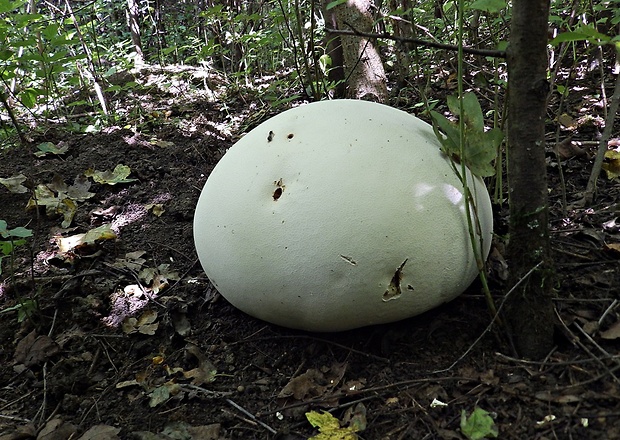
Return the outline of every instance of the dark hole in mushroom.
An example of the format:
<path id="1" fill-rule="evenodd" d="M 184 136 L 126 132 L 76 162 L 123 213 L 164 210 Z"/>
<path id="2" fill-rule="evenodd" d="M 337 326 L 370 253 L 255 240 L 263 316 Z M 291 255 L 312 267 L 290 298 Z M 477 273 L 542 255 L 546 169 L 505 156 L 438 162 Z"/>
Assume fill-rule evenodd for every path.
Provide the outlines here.
<path id="1" fill-rule="evenodd" d="M 290 139 L 291 139 L 295 136 L 293 135 L 295 134 L 292 133 L 288 134 L 287 138 Z"/>
<path id="2" fill-rule="evenodd" d="M 387 290 L 383 294 L 383 301 L 388 301 L 395 298 L 399 297 L 402 293 L 401 289 L 402 271 L 408 260 L 409 259 L 405 259 L 402 263 L 396 270 L 389 284 Z"/>
<path id="3" fill-rule="evenodd" d="M 273 194 L 273 199 L 277 201 L 281 196 L 283 192 L 283 188 L 281 187 L 277 187 Z"/>

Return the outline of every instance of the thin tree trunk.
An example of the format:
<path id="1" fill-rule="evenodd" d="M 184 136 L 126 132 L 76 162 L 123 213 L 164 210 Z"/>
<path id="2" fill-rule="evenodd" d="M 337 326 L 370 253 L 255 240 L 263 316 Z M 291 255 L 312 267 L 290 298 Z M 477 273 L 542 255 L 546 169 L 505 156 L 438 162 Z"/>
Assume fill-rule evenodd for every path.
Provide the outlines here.
<path id="1" fill-rule="evenodd" d="M 522 281 L 508 299 L 506 320 L 509 325 L 514 345 L 519 355 L 530 358 L 543 358 L 553 346 L 554 314 L 552 300 L 553 275 L 549 252 L 547 185 L 544 145 L 545 117 L 548 91 L 547 72 L 548 64 L 546 51 L 549 7 L 549 0 L 514 0 L 510 39 L 507 51 L 508 73 L 508 166 L 510 213 L 510 236 L 508 255 L 512 285 Z M 533 267 L 538 267 L 530 275 L 526 275 Z"/>
<path id="2" fill-rule="evenodd" d="M 386 76 L 380 55 L 373 41 L 367 37 L 340 35 L 340 40 L 342 45 L 344 68 L 347 89 L 346 96 L 350 98 L 368 100 L 378 102 L 386 102 L 388 97 Z M 374 20 L 373 8 L 375 7 L 372 0 L 350 0 L 333 8 L 337 29 L 350 29 L 361 32 L 372 32 Z"/>
<path id="3" fill-rule="evenodd" d="M 135 62 L 136 67 L 141 67 L 144 63 L 144 59 L 140 31 L 139 19 L 140 15 L 137 0 L 127 0 L 127 6 L 128 24 L 133 45 L 136 53 Z"/>

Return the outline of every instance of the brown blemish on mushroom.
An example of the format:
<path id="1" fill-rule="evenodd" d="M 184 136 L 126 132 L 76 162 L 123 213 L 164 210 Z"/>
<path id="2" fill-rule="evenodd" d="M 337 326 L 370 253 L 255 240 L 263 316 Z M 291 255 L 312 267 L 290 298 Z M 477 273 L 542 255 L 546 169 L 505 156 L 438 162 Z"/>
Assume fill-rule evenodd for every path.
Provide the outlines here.
<path id="1" fill-rule="evenodd" d="M 273 199 L 276 201 L 281 197 L 283 190 L 281 187 L 279 187 L 274 191 L 273 195 Z"/>
<path id="2" fill-rule="evenodd" d="M 281 197 L 285 186 L 282 181 L 282 179 L 278 179 L 280 180 L 274 181 L 274 183 L 277 187 L 274 191 L 272 197 L 273 195 L 273 200 L 276 201 Z"/>
<path id="3" fill-rule="evenodd" d="M 274 137 L 274 133 L 273 131 L 269 131 L 268 138 L 267 136 L 267 141 L 270 142 L 272 141 Z"/>
<path id="4" fill-rule="evenodd" d="M 351 257 L 340 254 L 339 257 L 348 263 L 354 266 L 356 266 L 357 262 Z"/>
<path id="5" fill-rule="evenodd" d="M 402 271 L 408 259 L 405 259 L 401 264 L 396 270 L 389 284 L 387 290 L 383 294 L 382 301 L 387 301 L 398 298 L 402 293 L 401 287 L 402 275 Z M 412 286 L 407 286 L 408 289 Z"/>
<path id="6" fill-rule="evenodd" d="M 293 138 L 294 136 L 294 134 L 293 133 L 289 133 L 287 137 L 289 140 Z"/>

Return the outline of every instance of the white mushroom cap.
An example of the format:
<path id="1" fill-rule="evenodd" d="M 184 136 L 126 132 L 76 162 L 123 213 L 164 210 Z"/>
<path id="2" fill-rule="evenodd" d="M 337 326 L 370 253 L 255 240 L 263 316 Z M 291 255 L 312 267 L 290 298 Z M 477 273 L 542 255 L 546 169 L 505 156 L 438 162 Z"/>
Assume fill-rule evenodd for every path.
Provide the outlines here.
<path id="1" fill-rule="evenodd" d="M 195 245 L 204 270 L 219 292 L 233 305 L 252 316 L 287 327 L 312 331 L 338 331 L 404 319 L 424 312 L 456 297 L 466 289 L 478 273 L 468 232 L 463 187 L 448 158 L 443 155 L 431 126 L 407 113 L 381 104 L 354 100 L 335 100 L 313 103 L 283 112 L 256 127 L 229 149 L 208 178 L 197 205 L 194 222 Z M 482 232 L 484 257 L 488 256 L 492 232 L 491 203 L 483 181 L 468 174 L 469 187 L 474 194 Z"/>

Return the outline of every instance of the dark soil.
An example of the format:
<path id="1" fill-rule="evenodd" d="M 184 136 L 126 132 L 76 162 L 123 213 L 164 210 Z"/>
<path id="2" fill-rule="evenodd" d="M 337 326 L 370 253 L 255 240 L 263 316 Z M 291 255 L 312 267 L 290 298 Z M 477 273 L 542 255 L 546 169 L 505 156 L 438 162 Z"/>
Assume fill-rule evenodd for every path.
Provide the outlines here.
<path id="1" fill-rule="evenodd" d="M 62 216 L 47 215 L 44 208 L 24 210 L 32 192 L 12 193 L 0 185 L 0 217 L 12 228 L 24 225 L 35 235 L 16 252 L 14 264 L 4 259 L 0 299 L 0 439 L 268 439 L 302 439 L 317 434 L 304 415 L 311 410 L 330 412 L 341 421 L 366 419 L 360 439 L 465 439 L 460 427 L 462 411 L 469 416 L 477 406 L 489 412 L 502 439 L 620 439 L 620 309 L 617 302 L 620 289 L 620 185 L 601 174 L 595 204 L 563 212 L 558 162 L 552 150 L 555 125 L 550 125 L 549 164 L 553 254 L 557 270 L 557 346 L 542 362 L 518 360 L 502 330 L 493 325 L 478 283 L 456 300 L 423 315 L 400 322 L 333 334 L 312 334 L 274 326 L 243 314 L 217 294 L 202 271 L 193 246 L 192 222 L 195 204 L 211 169 L 242 133 L 276 112 L 253 96 L 241 92 L 218 99 L 168 93 L 143 98 L 158 111 L 137 130 L 112 126 L 94 134 L 73 134 L 64 123 L 32 131 L 30 146 L 1 151 L 0 178 L 24 174 L 30 187 L 51 182 L 57 176 L 69 186 L 88 169 L 113 170 L 119 163 L 130 167 L 132 182 L 113 185 L 96 183 L 88 189 L 95 195 L 78 203 L 77 213 L 69 229 L 61 229 Z M 587 154 L 567 155 L 562 162 L 568 205 L 580 199 L 591 169 L 603 109 L 587 106 L 588 121 L 560 134 L 581 142 Z M 491 259 L 491 285 L 498 305 L 507 289 L 502 280 L 502 239 L 507 231 L 507 207 L 497 209 L 496 231 L 501 238 Z M 58 239 L 84 232 L 109 223 L 117 236 L 59 252 Z M 41 142 L 64 143 L 69 147 L 65 155 L 37 157 L 33 153 Z M 576 121 L 586 97 L 572 103 Z"/>

